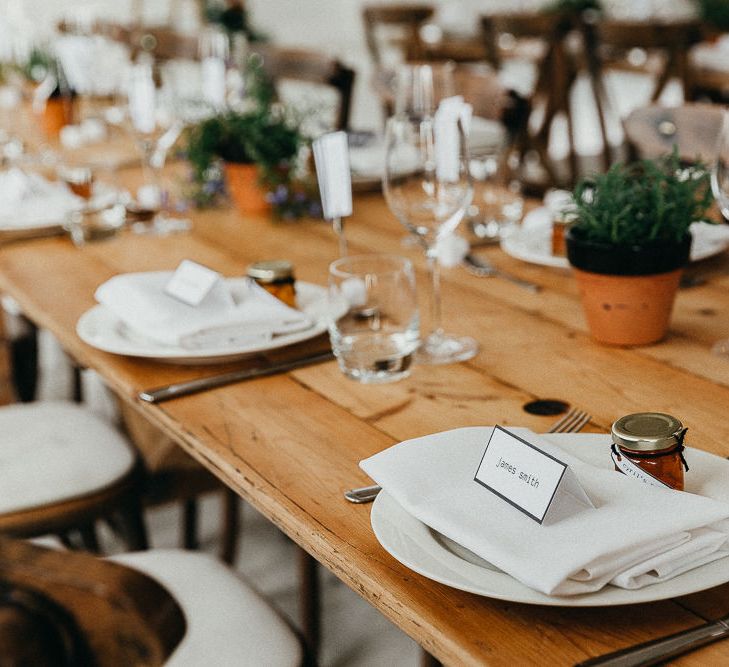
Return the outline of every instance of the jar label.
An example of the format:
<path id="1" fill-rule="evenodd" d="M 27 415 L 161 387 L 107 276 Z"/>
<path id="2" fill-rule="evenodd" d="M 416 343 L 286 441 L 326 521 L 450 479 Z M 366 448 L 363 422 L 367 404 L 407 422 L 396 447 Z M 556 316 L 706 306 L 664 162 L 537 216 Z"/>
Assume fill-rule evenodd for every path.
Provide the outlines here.
<path id="1" fill-rule="evenodd" d="M 650 485 L 662 488 L 671 488 L 671 487 L 641 468 L 625 456 L 621 456 L 613 447 L 611 450 L 611 457 L 616 467 L 622 472 L 628 476 Z"/>

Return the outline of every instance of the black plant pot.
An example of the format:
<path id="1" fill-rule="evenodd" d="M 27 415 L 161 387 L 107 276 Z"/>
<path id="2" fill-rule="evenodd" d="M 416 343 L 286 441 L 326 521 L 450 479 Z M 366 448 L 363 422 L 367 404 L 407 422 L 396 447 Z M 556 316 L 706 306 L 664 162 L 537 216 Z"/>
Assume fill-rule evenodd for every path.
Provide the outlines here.
<path id="1" fill-rule="evenodd" d="M 636 276 L 666 273 L 684 267 L 688 262 L 692 238 L 688 233 L 680 243 L 661 241 L 643 245 L 615 245 L 592 242 L 585 239 L 579 228 L 571 227 L 566 234 L 567 257 L 571 265 L 580 270 L 594 273 L 623 276 Z"/>

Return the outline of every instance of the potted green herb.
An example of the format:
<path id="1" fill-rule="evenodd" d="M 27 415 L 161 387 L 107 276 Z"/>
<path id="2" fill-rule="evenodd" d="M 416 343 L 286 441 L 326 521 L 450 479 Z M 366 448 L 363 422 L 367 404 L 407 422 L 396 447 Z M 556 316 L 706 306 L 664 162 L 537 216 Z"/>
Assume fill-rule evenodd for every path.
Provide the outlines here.
<path id="1" fill-rule="evenodd" d="M 49 138 L 57 138 L 63 126 L 74 123 L 76 93 L 70 88 L 58 61 L 49 53 L 35 47 L 31 52 L 27 62 L 19 69 L 33 88 L 33 97 L 38 100 L 36 104 L 40 111 L 42 127 Z"/>
<path id="2" fill-rule="evenodd" d="M 629 165 L 616 164 L 607 173 L 579 183 L 575 191 L 574 223 L 567 232 L 567 255 L 576 275 L 589 327 L 593 338 L 603 343 L 628 346 L 648 344 L 660 340 L 665 334 L 683 267 L 688 261 L 691 243 L 690 224 L 702 218 L 712 200 L 708 173 L 702 165 L 683 167 L 675 150 L 671 155 L 655 160 L 645 160 Z"/>
<path id="3" fill-rule="evenodd" d="M 196 178 L 202 183 L 217 159 L 223 161 L 228 192 L 241 212 L 245 214 L 255 214 L 267 211 L 270 207 L 269 194 L 288 181 L 293 163 L 303 142 L 303 137 L 298 128 L 279 107 L 271 106 L 242 112 L 226 111 L 203 121 L 191 129 L 188 135 L 187 156 Z"/>

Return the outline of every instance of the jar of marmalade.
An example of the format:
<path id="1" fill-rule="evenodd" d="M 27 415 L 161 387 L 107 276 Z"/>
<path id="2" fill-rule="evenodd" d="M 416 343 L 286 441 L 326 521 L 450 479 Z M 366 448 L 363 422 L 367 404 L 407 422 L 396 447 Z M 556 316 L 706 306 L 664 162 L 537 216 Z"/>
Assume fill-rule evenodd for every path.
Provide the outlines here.
<path id="1" fill-rule="evenodd" d="M 629 414 L 614 422 L 611 429 L 612 441 L 612 456 L 616 470 L 651 485 L 680 490 L 684 490 L 684 471 L 689 469 L 683 454 L 684 447 L 683 442 L 687 430 L 677 418 L 663 413 L 646 413 Z"/>
<path id="2" fill-rule="evenodd" d="M 296 300 L 295 283 L 292 263 L 286 260 L 271 260 L 253 263 L 247 268 L 247 275 L 274 296 L 290 307 L 296 308 Z"/>

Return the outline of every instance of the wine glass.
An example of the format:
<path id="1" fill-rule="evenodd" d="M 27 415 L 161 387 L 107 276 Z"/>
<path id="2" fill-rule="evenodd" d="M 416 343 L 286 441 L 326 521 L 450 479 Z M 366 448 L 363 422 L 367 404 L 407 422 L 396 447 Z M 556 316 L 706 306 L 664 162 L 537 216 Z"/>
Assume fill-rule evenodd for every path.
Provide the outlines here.
<path id="1" fill-rule="evenodd" d="M 440 63 L 412 63 L 400 65 L 394 74 L 394 114 L 404 114 L 416 116 L 429 115 L 433 114 L 441 101 L 455 95 L 455 86 L 454 81 L 455 63 L 448 61 Z M 418 240 L 412 234 L 407 234 L 400 242 L 405 247 L 410 247 L 418 244 Z"/>
<path id="2" fill-rule="evenodd" d="M 716 159 L 711 172 L 711 182 L 712 190 L 718 206 L 724 218 L 729 221 L 729 113 L 724 111 Z M 712 353 L 721 356 L 729 356 L 729 338 L 718 341 L 712 348 Z"/>
<path id="3" fill-rule="evenodd" d="M 168 152 L 176 142 L 185 124 L 176 114 L 173 90 L 156 85 L 153 61 L 143 60 L 131 65 L 128 89 L 128 111 L 131 130 L 142 156 L 143 175 L 144 183 L 138 190 L 137 205 L 141 211 L 154 211 L 151 224 L 138 224 L 133 226 L 133 230 L 139 233 L 151 233 L 162 235 L 189 230 L 190 221 L 171 216 L 167 206 L 167 195 L 162 185 L 162 172 Z"/>
<path id="4" fill-rule="evenodd" d="M 434 113 L 441 101 L 455 95 L 455 64 L 449 60 L 443 63 L 427 64 L 421 64 L 417 63 L 402 65 L 398 68 L 396 76 L 395 103 L 394 108 L 396 114 L 403 113 L 421 115 Z"/>
<path id="5" fill-rule="evenodd" d="M 464 360 L 476 355 L 478 347 L 475 339 L 444 334 L 441 323 L 440 281 L 436 247 L 439 240 L 454 231 L 460 222 L 472 198 L 472 187 L 462 122 L 451 101 L 458 105 L 457 98 L 443 101 L 435 114 L 419 114 L 412 111 L 399 113 L 388 120 L 386 130 L 386 156 L 384 178 L 384 193 L 389 207 L 403 225 L 418 241 L 424 249 L 432 282 L 431 299 L 432 332 L 424 339 L 418 354 L 418 361 L 430 364 L 441 364 Z"/>

